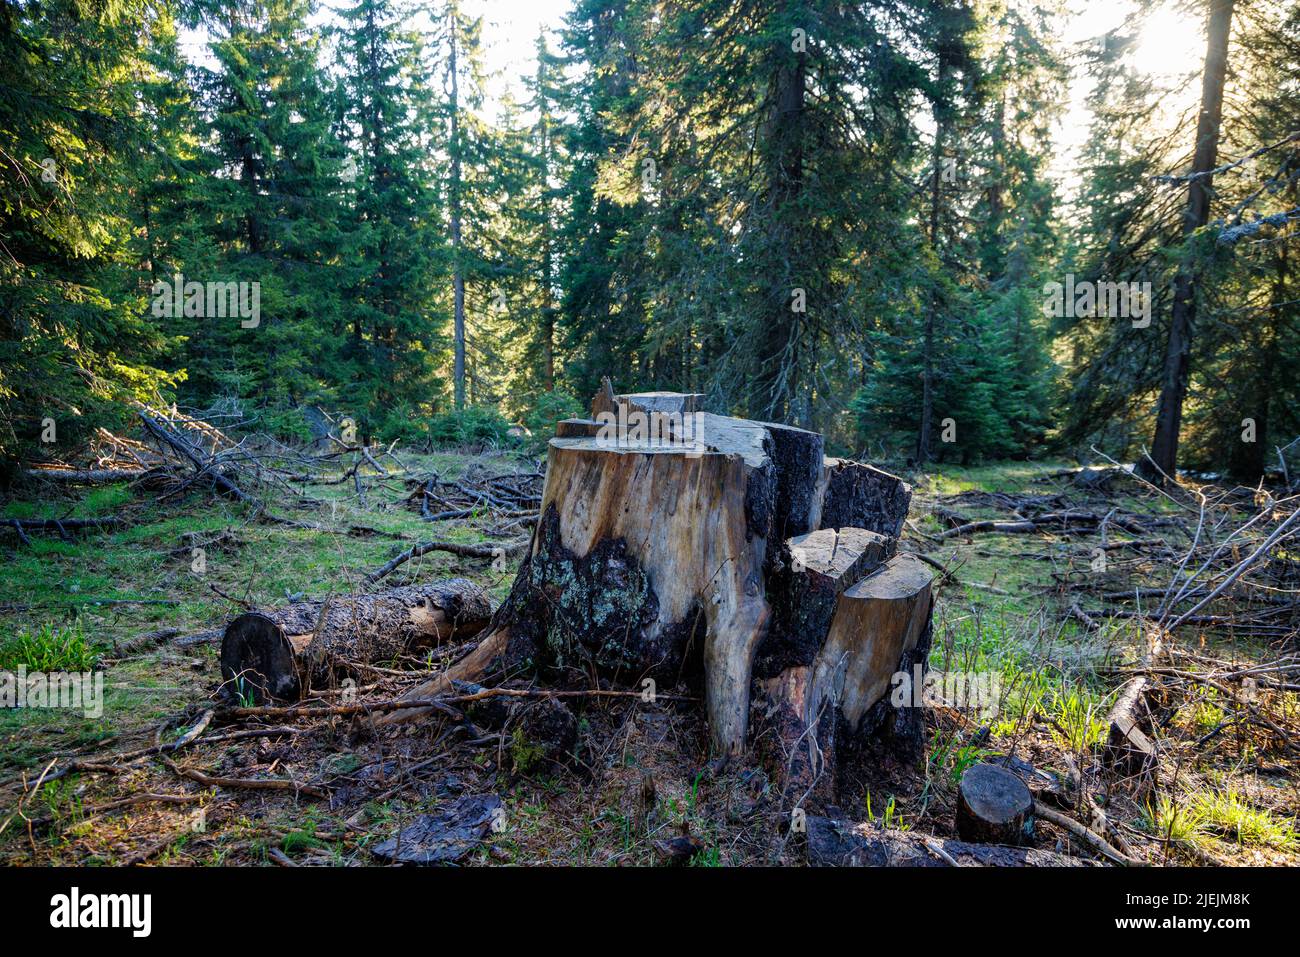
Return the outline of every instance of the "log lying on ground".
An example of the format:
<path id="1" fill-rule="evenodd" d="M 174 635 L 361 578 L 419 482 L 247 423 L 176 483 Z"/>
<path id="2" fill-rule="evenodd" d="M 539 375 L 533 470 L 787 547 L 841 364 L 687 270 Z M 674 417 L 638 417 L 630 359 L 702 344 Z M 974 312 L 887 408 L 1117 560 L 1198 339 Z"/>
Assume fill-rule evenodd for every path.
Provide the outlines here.
<path id="1" fill-rule="evenodd" d="M 979 520 L 946 529 L 938 537 L 942 540 L 985 532 L 1004 534 L 1031 533 L 1047 528 L 1056 528 L 1066 532 L 1092 531 L 1107 520 L 1107 516 L 1097 512 L 1078 510 L 1056 511 L 1017 521 Z M 1108 523 L 1131 533 L 1145 533 L 1148 529 L 1133 517 L 1110 517 Z"/>
<path id="2" fill-rule="evenodd" d="M 66 485 L 99 485 L 131 481 L 145 477 L 151 471 L 144 469 L 82 469 L 32 468 L 24 471 L 25 478 L 34 480 Z"/>
<path id="3" fill-rule="evenodd" d="M 860 824 L 811 815 L 807 817 L 807 855 L 810 866 L 851 867 L 883 867 L 900 866 L 915 867 L 986 866 L 1009 867 L 1082 867 L 1095 866 L 1092 862 L 1036 849 L 969 843 L 912 832 L 882 828 L 872 824 Z"/>
<path id="4" fill-rule="evenodd" d="M 760 675 L 770 680 L 801 666 L 807 687 L 847 705 L 858 727 L 883 674 L 886 680 L 929 633 L 929 575 L 900 564 L 854 599 L 839 597 L 895 551 L 892 538 L 843 523 L 823 530 L 827 491 L 836 489 L 832 517 L 858 516 L 893 535 L 902 526 L 911 490 L 896 478 L 853 462 L 826 467 L 821 435 L 793 427 L 698 412 L 698 397 L 658 393 L 617 396 L 606 381 L 593 401 L 590 420 L 571 420 L 549 444 L 547 473 L 537 528 L 512 590 L 477 647 L 448 671 L 408 693 L 412 701 L 452 692 L 458 682 L 493 683 L 527 670 L 561 682 L 569 675 L 597 672 L 636 688 L 644 678 L 675 683 L 682 677 L 702 680 L 712 753 L 721 760 L 743 751 L 748 739 L 754 666 L 764 640 Z M 414 707 L 375 720 L 380 726 L 411 720 L 422 713 Z M 650 434 L 621 432 L 644 424 L 646 415 L 661 416 Z M 836 662 L 817 664 L 827 645 Z"/>
<path id="5" fill-rule="evenodd" d="M 990 764 L 976 764 L 963 773 L 959 786 L 956 819 L 957 832 L 967 842 L 1013 845 L 1022 844 L 1026 836 L 1025 829 L 1033 808 L 1033 799 L 1024 781 L 1010 770 Z"/>
<path id="6" fill-rule="evenodd" d="M 7 518 L 0 520 L 0 527 L 6 526 L 11 527 L 21 533 L 28 531 L 56 531 L 62 533 L 92 529 L 99 530 L 112 529 L 124 524 L 124 519 L 114 516 L 98 518 L 31 519 Z"/>
<path id="7" fill-rule="evenodd" d="M 224 631 L 220 656 L 223 681 L 229 691 L 257 702 L 300 700 L 310 688 L 322 688 L 347 670 L 349 661 L 371 664 L 390 661 L 411 650 L 474 636 L 489 623 L 491 611 L 487 597 L 478 586 L 464 579 L 452 579 L 394 589 L 371 595 L 357 595 L 295 603 L 276 611 L 244 613 L 231 621 Z"/>

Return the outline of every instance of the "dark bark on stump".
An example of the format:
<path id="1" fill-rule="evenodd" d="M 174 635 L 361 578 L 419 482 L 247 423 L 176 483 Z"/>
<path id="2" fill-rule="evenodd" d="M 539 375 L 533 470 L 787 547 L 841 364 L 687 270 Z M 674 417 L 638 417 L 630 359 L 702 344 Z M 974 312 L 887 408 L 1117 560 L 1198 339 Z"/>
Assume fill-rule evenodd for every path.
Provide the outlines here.
<path id="1" fill-rule="evenodd" d="M 911 487 L 897 477 L 868 465 L 841 459 L 827 458 L 825 462 L 822 481 L 825 485 L 819 528 L 858 527 L 896 539 L 900 536 L 907 515 L 912 493 Z"/>

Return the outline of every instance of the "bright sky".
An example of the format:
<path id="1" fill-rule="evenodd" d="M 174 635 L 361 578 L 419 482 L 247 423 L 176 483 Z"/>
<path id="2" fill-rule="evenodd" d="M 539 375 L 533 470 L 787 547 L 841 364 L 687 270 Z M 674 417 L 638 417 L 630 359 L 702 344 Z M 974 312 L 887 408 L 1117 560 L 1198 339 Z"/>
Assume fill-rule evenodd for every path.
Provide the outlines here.
<path id="1" fill-rule="evenodd" d="M 572 4 L 572 0 L 463 0 L 465 12 L 485 17 L 482 31 L 484 64 L 489 75 L 489 96 L 498 101 L 509 89 L 517 100 L 523 100 L 522 77 L 534 69 L 534 42 L 540 27 L 552 30 L 552 48 L 559 46 L 555 34 Z M 1177 99 L 1192 103 L 1198 87 L 1192 74 L 1198 71 L 1204 54 L 1203 15 L 1188 14 L 1186 7 L 1203 8 L 1203 3 L 1189 4 L 1187 0 L 1167 0 L 1149 15 L 1140 35 L 1134 65 L 1157 80 L 1183 89 Z M 1085 58 L 1089 44 L 1137 19 L 1137 0 L 1067 0 L 1069 15 L 1063 26 L 1063 40 L 1079 62 Z M 1085 104 L 1090 85 L 1079 68 L 1071 84 L 1065 112 L 1056 130 L 1053 169 L 1069 190 L 1077 178 L 1077 150 L 1086 138 L 1089 119 Z M 188 58 L 197 62 L 206 59 L 206 35 L 200 32 L 188 32 L 181 38 Z M 316 19 L 322 21 L 330 15 L 323 11 Z M 327 5 L 337 4 L 338 0 L 324 0 Z"/>
<path id="2" fill-rule="evenodd" d="M 483 36 L 485 65 L 489 73 L 498 75 L 490 86 L 493 95 L 500 96 L 506 88 L 502 84 L 508 82 L 517 100 L 523 98 L 520 76 L 533 72 L 535 66 L 534 45 L 539 28 L 545 26 L 552 31 L 551 49 L 558 49 L 558 39 L 554 34 L 572 5 L 571 0 L 465 0 L 465 10 L 484 17 Z"/>
<path id="3" fill-rule="evenodd" d="M 553 32 L 561 26 L 573 0 L 463 0 L 462 9 L 471 16 L 481 16 L 484 20 L 482 33 L 484 65 L 490 77 L 489 94 L 495 98 L 503 96 L 507 89 L 512 90 L 517 100 L 522 98 L 521 76 L 532 72 L 534 65 L 534 44 L 539 29 L 544 25 L 552 31 L 552 49 L 558 48 L 558 39 Z M 182 50 L 191 62 L 210 62 L 207 51 L 208 35 L 206 30 L 182 30 L 181 35 Z M 311 23 L 324 23 L 332 19 L 328 8 L 341 6 L 339 0 L 323 0 L 318 13 L 311 18 Z"/>
<path id="4" fill-rule="evenodd" d="M 1070 17 L 1065 27 L 1063 37 L 1070 51 L 1078 54 L 1064 112 L 1054 133 L 1055 147 L 1051 169 L 1069 195 L 1078 187 L 1081 173 L 1078 152 L 1086 141 L 1090 119 L 1086 104 L 1092 85 L 1083 68 L 1090 48 L 1097 49 L 1107 34 L 1117 30 L 1122 35 L 1131 34 L 1138 26 L 1138 4 L 1133 0 L 1069 0 Z M 1133 66 L 1159 84 L 1177 91 L 1166 101 L 1169 108 L 1180 109 L 1195 102 L 1200 89 L 1196 79 L 1204 59 L 1205 47 L 1203 11 L 1199 16 L 1188 12 L 1186 0 L 1167 0 L 1153 8 L 1140 26 L 1136 49 L 1131 59 Z"/>

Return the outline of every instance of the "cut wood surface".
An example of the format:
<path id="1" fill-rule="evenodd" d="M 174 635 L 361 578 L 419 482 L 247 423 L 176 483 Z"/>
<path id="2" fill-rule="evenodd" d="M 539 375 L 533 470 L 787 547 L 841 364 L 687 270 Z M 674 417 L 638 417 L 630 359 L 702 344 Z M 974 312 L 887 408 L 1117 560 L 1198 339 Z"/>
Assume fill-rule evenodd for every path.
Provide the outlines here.
<path id="1" fill-rule="evenodd" d="M 637 410 L 647 413 L 655 412 L 672 415 L 684 415 L 703 411 L 704 395 L 697 393 L 681 393 L 658 391 L 630 393 L 617 396 L 618 400 Z"/>
<path id="2" fill-rule="evenodd" d="M 825 644 L 815 664 L 815 683 L 824 690 L 839 689 L 840 710 L 850 727 L 857 727 L 868 710 L 885 697 L 904 653 L 916 648 L 927 637 L 932 601 L 932 571 L 911 555 L 898 555 L 842 595 Z"/>
<path id="3" fill-rule="evenodd" d="M 1026 824 L 1033 810 L 1033 798 L 1024 781 L 1012 771 L 991 764 L 977 764 L 964 771 L 959 784 L 956 823 L 958 833 L 963 840 L 970 842 L 1015 845 L 1024 842 Z"/>
<path id="4" fill-rule="evenodd" d="M 244 613 L 231 621 L 224 632 L 220 656 L 223 680 L 228 691 L 257 701 L 298 701 L 309 688 L 325 686 L 347 662 L 376 663 L 389 661 L 413 649 L 471 637 L 487 626 L 492 609 L 482 589 L 465 579 L 452 579 L 394 589 L 371 595 L 342 596 L 321 601 L 298 602 L 273 611 Z"/>

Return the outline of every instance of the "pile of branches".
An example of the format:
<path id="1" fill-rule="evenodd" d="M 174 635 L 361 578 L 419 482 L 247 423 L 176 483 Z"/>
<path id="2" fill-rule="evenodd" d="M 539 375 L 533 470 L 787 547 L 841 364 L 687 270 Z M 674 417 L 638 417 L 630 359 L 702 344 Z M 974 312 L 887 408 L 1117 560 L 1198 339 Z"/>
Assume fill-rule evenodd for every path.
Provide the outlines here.
<path id="1" fill-rule="evenodd" d="M 1177 562 L 1166 586 L 1107 591 L 1096 577 L 1070 581 L 1071 590 L 1093 593 L 1106 604 L 1105 612 L 1088 614 L 1075 603 L 1071 613 L 1090 627 L 1097 627 L 1096 617 L 1137 618 L 1169 633 L 1185 626 L 1295 645 L 1300 634 L 1300 563 L 1294 556 L 1294 544 L 1300 536 L 1300 495 L 1290 494 L 1278 499 L 1261 487 L 1254 490 L 1206 486 L 1157 491 L 1179 511 L 1164 522 L 1185 537 L 1183 546 L 1165 542 L 1165 550 Z M 1132 604 L 1130 608 L 1110 607 L 1119 602 Z"/>
<path id="2" fill-rule="evenodd" d="M 1053 583 L 1042 590 L 1072 597 L 1069 613 L 1091 630 L 1099 628 L 1105 618 L 1135 619 L 1167 632 L 1187 626 L 1294 644 L 1300 634 L 1300 562 L 1292 557 L 1300 526 L 1300 494 L 1284 484 L 1273 489 L 1187 484 L 1157 486 L 1121 467 L 1064 471 L 1048 478 L 1068 480 L 1070 488 L 1039 495 L 976 491 L 960 493 L 930 508 L 944 529 L 932 534 L 912 528 L 930 551 L 984 535 L 1033 534 L 1071 543 L 1068 566 L 1050 573 Z M 1131 486 L 1134 492 L 1160 502 L 1160 510 L 1138 511 L 1110 502 L 1117 481 Z M 1112 572 L 1145 569 L 1147 580 L 1125 588 Z M 1005 518 L 972 518 L 964 509 L 995 509 L 1007 513 Z M 1097 557 L 1123 551 L 1135 556 L 1129 561 L 1096 562 Z M 1064 556 L 1058 550 L 1024 556 L 1056 563 Z M 1165 580 L 1167 568 L 1176 569 L 1165 585 L 1153 583 Z"/>
<path id="3" fill-rule="evenodd" d="M 425 520 L 431 522 L 472 518 L 489 518 L 495 523 L 508 523 L 503 527 L 510 527 L 533 524 L 540 506 L 544 473 L 538 469 L 495 474 L 476 468 L 468 471 L 464 477 L 455 481 L 443 479 L 436 471 L 425 477 L 408 479 L 406 485 L 410 492 L 406 499 L 407 506 L 418 511 Z"/>
<path id="4" fill-rule="evenodd" d="M 401 466 L 392 449 L 373 449 L 328 433 L 326 451 L 306 451 L 290 447 L 264 434 L 252 433 L 237 439 L 205 418 L 189 415 L 174 407 L 136 406 L 140 430 L 137 436 L 123 436 L 99 429 L 87 462 L 75 466 L 58 461 L 25 470 L 26 480 L 56 487 L 99 485 L 127 482 L 159 493 L 160 503 L 199 489 L 250 507 L 254 520 L 317 530 L 317 525 L 276 514 L 267 509 L 267 492 L 276 489 L 289 493 L 284 499 L 293 507 L 309 508 L 322 504 L 306 495 L 306 486 L 352 482 L 364 504 L 363 469 L 383 480 L 389 474 L 379 460 L 387 456 Z M 29 532 L 53 531 L 68 537 L 74 531 L 113 529 L 128 523 L 124 515 L 106 517 L 39 519 L 16 518 L 3 520 L 26 544 Z M 342 461 L 350 456 L 352 464 L 335 477 Z M 358 532 L 378 534 L 377 530 L 357 527 Z"/>

